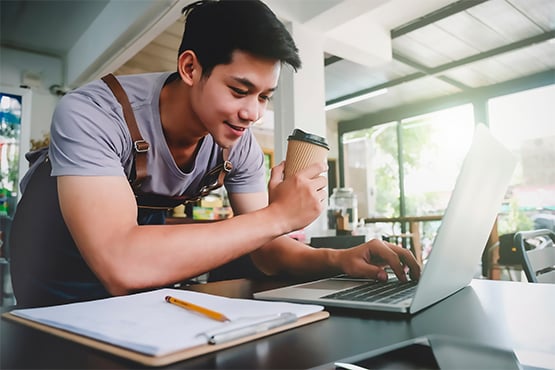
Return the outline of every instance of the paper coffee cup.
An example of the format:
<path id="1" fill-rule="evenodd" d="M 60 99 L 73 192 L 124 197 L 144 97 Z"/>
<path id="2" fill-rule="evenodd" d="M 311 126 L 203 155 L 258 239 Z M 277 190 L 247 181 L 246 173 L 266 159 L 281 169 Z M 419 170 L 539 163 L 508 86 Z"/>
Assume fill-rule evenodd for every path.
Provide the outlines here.
<path id="1" fill-rule="evenodd" d="M 292 134 L 288 137 L 288 143 L 286 155 L 286 159 L 284 173 L 284 179 L 294 175 L 301 170 L 316 162 L 326 162 L 329 148 L 325 138 L 313 134 L 307 133 L 299 129 L 295 129 Z"/>

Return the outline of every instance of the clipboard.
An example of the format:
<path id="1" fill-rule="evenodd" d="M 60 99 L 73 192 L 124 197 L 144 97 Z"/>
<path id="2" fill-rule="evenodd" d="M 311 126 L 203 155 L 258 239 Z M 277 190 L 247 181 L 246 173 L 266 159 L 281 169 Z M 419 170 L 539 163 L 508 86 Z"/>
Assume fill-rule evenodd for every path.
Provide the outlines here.
<path id="1" fill-rule="evenodd" d="M 247 342 L 251 341 L 294 328 L 325 319 L 329 317 L 329 312 L 321 310 L 307 314 L 304 314 L 295 321 L 254 334 L 245 336 L 218 344 L 210 344 L 207 342 L 197 345 L 179 349 L 167 353 L 159 354 L 146 354 L 128 347 L 124 344 L 111 343 L 107 341 L 89 335 L 78 333 L 70 327 L 65 329 L 34 320 L 15 315 L 11 312 L 5 313 L 1 316 L 4 318 L 84 345 L 99 350 L 149 366 L 162 366 L 232 347 Z M 248 301 L 221 297 L 214 298 L 219 299 L 226 300 L 225 303 L 235 304 L 235 301 Z M 205 293 L 187 292 L 206 296 Z M 298 307 L 303 308 L 302 305 L 293 304 Z M 280 304 L 289 304 L 287 303 L 277 302 Z M 183 309 L 183 314 L 188 313 Z M 104 300 L 100 300 L 96 302 L 101 302 Z M 168 294 L 164 292 L 162 294 Z"/>
<path id="2" fill-rule="evenodd" d="M 168 365 L 177 362 L 228 348 L 244 343 L 258 339 L 328 318 L 330 313 L 326 311 L 321 311 L 310 315 L 299 318 L 296 322 L 275 328 L 269 330 L 265 332 L 243 337 L 239 339 L 215 345 L 207 344 L 182 350 L 162 356 L 151 356 L 143 354 L 84 336 L 15 316 L 10 313 L 4 313 L 2 316 L 7 319 L 23 324 L 48 333 L 112 354 L 149 366 L 155 367 Z"/>

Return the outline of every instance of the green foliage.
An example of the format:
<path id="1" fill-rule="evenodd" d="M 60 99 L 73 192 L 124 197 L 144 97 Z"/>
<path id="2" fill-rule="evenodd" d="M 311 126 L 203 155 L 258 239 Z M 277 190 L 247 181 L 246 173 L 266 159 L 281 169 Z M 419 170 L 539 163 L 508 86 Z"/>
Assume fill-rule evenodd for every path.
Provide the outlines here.
<path id="1" fill-rule="evenodd" d="M 499 217 L 498 224 L 498 230 L 499 234 L 506 234 L 515 232 L 523 230 L 529 230 L 533 229 L 533 220 L 520 208 L 516 199 L 512 198 L 509 204 L 509 210 L 507 214 Z"/>
<path id="2" fill-rule="evenodd" d="M 434 125 L 427 124 L 426 119 L 412 121 L 402 125 L 402 144 L 403 148 L 402 161 L 398 161 L 398 150 L 397 123 L 388 123 L 357 131 L 346 134 L 345 139 L 350 140 L 363 138 L 371 141 L 379 154 L 380 162 L 375 168 L 376 202 L 376 213 L 385 217 L 392 217 L 400 215 L 399 163 L 402 163 L 404 172 L 418 171 L 422 164 L 422 153 L 426 150 L 434 150 L 438 144 L 431 141 Z M 434 204 L 435 194 L 424 194 L 416 198 L 407 199 L 406 214 L 418 214 L 418 210 L 429 204 Z"/>
<path id="3" fill-rule="evenodd" d="M 376 136 L 376 145 L 386 154 L 389 159 L 384 167 L 378 169 L 376 176 L 377 188 L 377 212 L 381 215 L 388 217 L 400 215 L 400 206 L 399 179 L 398 166 L 399 162 L 403 163 L 405 173 L 420 166 L 420 154 L 426 147 L 430 147 L 430 127 L 427 125 L 416 125 L 412 124 L 409 126 L 403 126 L 402 133 L 402 144 L 404 149 L 402 155 L 402 161 L 398 161 L 398 145 L 396 125 L 392 125 Z M 417 206 L 422 204 L 422 199 L 407 199 L 406 214 L 416 214 Z"/>
<path id="4" fill-rule="evenodd" d="M 434 127 L 433 125 L 421 124 L 418 121 L 418 124 L 413 123 L 403 126 L 402 134 L 403 146 L 404 150 L 402 154 L 403 155 L 402 162 L 405 169 L 416 168 L 420 166 L 421 153 L 426 148 L 438 145 L 430 142 L 431 132 Z"/>
<path id="5" fill-rule="evenodd" d="M 9 158 L 8 183 L 12 186 L 11 191 L 16 193 L 18 192 L 19 174 L 19 151 L 15 153 L 15 155 L 11 158 Z"/>
<path id="6" fill-rule="evenodd" d="M 392 217 L 399 214 L 399 196 L 398 177 L 391 166 L 384 166 L 376 170 L 376 212 L 380 215 L 386 217 Z"/>
<path id="7" fill-rule="evenodd" d="M 396 125 L 391 125 L 382 129 L 373 129 L 374 145 L 382 152 L 383 160 L 383 166 L 376 168 L 375 178 L 376 180 L 376 212 L 380 215 L 387 217 L 391 217 L 399 215 L 399 178 L 397 154 L 398 149 L 396 131 Z"/>
<path id="8" fill-rule="evenodd" d="M 41 139 L 36 139 L 38 140 L 31 139 L 30 142 L 30 150 L 33 151 L 48 146 L 50 141 L 50 137 L 49 133 L 43 133 L 43 135 Z"/>
<path id="9" fill-rule="evenodd" d="M 406 213 L 409 215 L 420 215 L 426 213 L 426 208 L 435 208 L 433 205 L 436 203 L 438 195 L 433 192 L 428 192 L 420 194 L 411 196 L 406 196 L 405 201 Z"/>

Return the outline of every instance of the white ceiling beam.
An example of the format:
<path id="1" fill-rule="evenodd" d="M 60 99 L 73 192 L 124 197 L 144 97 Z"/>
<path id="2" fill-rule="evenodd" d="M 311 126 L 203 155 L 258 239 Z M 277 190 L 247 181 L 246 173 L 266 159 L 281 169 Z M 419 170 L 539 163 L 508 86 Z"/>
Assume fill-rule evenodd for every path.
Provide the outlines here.
<path id="1" fill-rule="evenodd" d="M 368 24 L 364 27 L 360 27 L 356 32 L 349 32 L 333 35 L 328 35 L 324 44 L 324 50 L 328 53 L 359 64 L 370 67 L 376 67 L 392 60 L 392 47 L 391 43 L 390 32 L 378 25 Z"/>
<path id="2" fill-rule="evenodd" d="M 372 67 L 390 61 L 392 57 L 391 44 L 389 29 L 384 29 L 379 23 L 367 21 L 368 15 L 393 0 L 357 0 L 317 1 L 287 0 L 264 0 L 267 4 L 280 17 L 291 22 L 301 24 L 312 31 L 325 34 L 324 50 L 329 53 L 360 64 Z"/>
<path id="3" fill-rule="evenodd" d="M 100 77 L 106 73 L 115 71 L 122 65 L 178 19 L 181 15 L 181 8 L 193 0 L 160 0 L 155 2 L 112 0 L 67 54 L 66 84 L 76 86 Z"/>
<path id="4" fill-rule="evenodd" d="M 340 3 L 318 14 L 311 19 L 304 22 L 305 26 L 309 27 L 315 30 L 326 33 L 329 31 L 345 25 L 359 17 L 373 11 L 377 8 L 390 1 L 391 0 L 345 0 Z"/>

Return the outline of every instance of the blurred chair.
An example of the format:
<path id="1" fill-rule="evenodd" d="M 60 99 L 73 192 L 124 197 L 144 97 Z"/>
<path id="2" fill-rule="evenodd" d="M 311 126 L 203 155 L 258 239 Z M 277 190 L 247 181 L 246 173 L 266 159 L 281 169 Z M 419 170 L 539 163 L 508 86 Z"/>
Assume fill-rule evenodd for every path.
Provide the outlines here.
<path id="1" fill-rule="evenodd" d="M 529 282 L 540 283 L 555 283 L 555 233 L 547 229 L 542 229 L 538 230 L 524 231 L 515 233 L 515 245 L 519 247 L 522 258 L 522 266 Z"/>
<path id="2" fill-rule="evenodd" d="M 522 281 L 522 269 L 520 249 L 516 245 L 514 241 L 515 233 L 507 233 L 499 236 L 496 242 L 484 250 L 482 257 L 482 275 L 493 280 L 499 280 Z"/>

